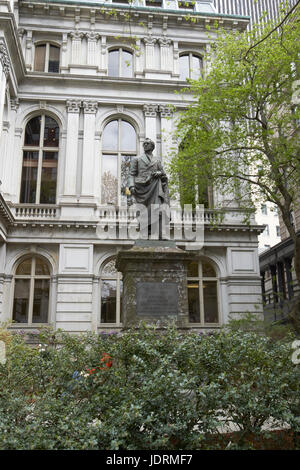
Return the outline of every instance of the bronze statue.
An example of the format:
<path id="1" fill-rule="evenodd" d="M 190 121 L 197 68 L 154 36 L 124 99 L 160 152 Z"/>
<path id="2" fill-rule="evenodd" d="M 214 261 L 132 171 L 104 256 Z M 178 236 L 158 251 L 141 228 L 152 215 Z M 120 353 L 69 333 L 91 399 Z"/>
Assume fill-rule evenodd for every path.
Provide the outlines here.
<path id="1" fill-rule="evenodd" d="M 136 202 L 144 205 L 150 209 L 152 204 L 156 204 L 160 205 L 165 204 L 169 205 L 168 183 L 168 179 L 161 163 L 157 158 L 153 157 L 153 152 L 155 145 L 151 139 L 146 138 L 143 144 L 144 151 L 145 153 L 140 157 L 136 157 L 132 159 L 129 172 L 128 185 L 130 192 L 135 198 Z"/>

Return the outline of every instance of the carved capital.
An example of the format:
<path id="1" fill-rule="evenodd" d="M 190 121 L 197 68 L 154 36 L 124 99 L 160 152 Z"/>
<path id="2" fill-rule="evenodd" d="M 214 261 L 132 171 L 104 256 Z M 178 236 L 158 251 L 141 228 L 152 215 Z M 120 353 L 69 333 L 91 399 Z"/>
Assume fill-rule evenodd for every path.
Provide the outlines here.
<path id="1" fill-rule="evenodd" d="M 80 111 L 81 104 L 81 100 L 67 100 L 66 102 L 67 112 L 70 113 L 79 113 Z"/>
<path id="2" fill-rule="evenodd" d="M 86 33 L 86 38 L 90 41 L 94 41 L 96 42 L 100 37 L 100 35 L 94 31 L 91 31 Z"/>
<path id="3" fill-rule="evenodd" d="M 160 105 L 159 108 L 159 110 L 161 117 L 172 117 L 173 115 L 173 111 L 170 105 Z"/>
<path id="4" fill-rule="evenodd" d="M 156 117 L 156 116 L 158 109 L 158 105 L 156 104 L 145 104 L 143 107 L 145 117 Z"/>
<path id="5" fill-rule="evenodd" d="M 166 46 L 164 47 L 170 46 L 171 42 L 171 40 L 165 37 L 161 37 L 163 38 L 159 38 L 158 41 L 161 46 Z"/>
<path id="6" fill-rule="evenodd" d="M 157 41 L 158 40 L 150 35 L 148 36 L 143 38 L 144 43 L 147 45 L 154 45 Z"/>
<path id="7" fill-rule="evenodd" d="M 83 101 L 83 105 L 84 113 L 87 114 L 96 114 L 96 113 L 98 109 L 98 103 L 97 101 L 87 100 L 88 101 Z"/>
<path id="8" fill-rule="evenodd" d="M 80 32 L 76 30 L 77 31 L 73 31 L 69 33 L 69 36 L 73 39 L 71 40 L 76 40 L 80 41 L 84 36 L 84 33 L 82 32 Z"/>

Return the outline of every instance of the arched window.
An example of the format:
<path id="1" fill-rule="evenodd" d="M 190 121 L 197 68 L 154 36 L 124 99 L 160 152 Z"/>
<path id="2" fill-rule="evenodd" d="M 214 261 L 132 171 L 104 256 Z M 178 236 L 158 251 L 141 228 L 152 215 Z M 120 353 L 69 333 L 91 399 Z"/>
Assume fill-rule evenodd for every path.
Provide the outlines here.
<path id="1" fill-rule="evenodd" d="M 46 72 L 59 73 L 60 51 L 60 47 L 56 46 L 49 43 L 40 44 L 35 46 L 34 71 Z"/>
<path id="2" fill-rule="evenodd" d="M 115 324 L 119 325 L 122 321 L 122 274 L 116 270 L 115 263 L 116 259 L 112 258 L 106 263 L 102 269 L 101 276 L 101 282 L 100 286 L 101 294 L 101 303 L 100 320 L 101 324 Z"/>
<path id="3" fill-rule="evenodd" d="M 202 58 L 192 53 L 188 53 L 180 56 L 179 58 L 180 80 L 192 79 L 196 80 L 197 79 L 201 76 L 202 66 Z"/>
<path id="4" fill-rule="evenodd" d="M 132 157 L 136 156 L 137 150 L 137 138 L 135 129 L 130 123 L 122 119 L 117 119 L 109 122 L 104 129 L 102 141 L 102 176 L 101 199 L 102 204 L 108 204 L 121 205 L 121 203 L 126 201 L 126 191 L 130 162 Z"/>
<path id="5" fill-rule="evenodd" d="M 21 323 L 25 323 L 29 325 L 48 322 L 49 304 L 50 278 L 50 270 L 47 262 L 43 259 L 37 256 L 33 256 L 22 261 L 18 264 L 14 278 L 13 320 L 14 322 Z"/>
<path id="6" fill-rule="evenodd" d="M 108 76 L 115 77 L 133 77 L 133 54 L 130 52 L 122 48 L 117 48 L 109 51 L 108 56 Z"/>
<path id="7" fill-rule="evenodd" d="M 59 131 L 59 127 L 56 121 L 49 116 L 41 115 L 31 119 L 26 126 L 23 150 L 23 162 L 20 201 L 22 203 L 51 204 L 55 204 L 56 200 L 57 167 L 58 161 Z"/>
<path id="8" fill-rule="evenodd" d="M 198 262 L 194 261 L 189 264 L 188 269 L 188 293 L 189 319 L 190 323 L 195 323 L 203 325 L 214 325 L 219 324 L 218 289 L 218 282 L 215 268 L 207 261 L 202 260 Z"/>

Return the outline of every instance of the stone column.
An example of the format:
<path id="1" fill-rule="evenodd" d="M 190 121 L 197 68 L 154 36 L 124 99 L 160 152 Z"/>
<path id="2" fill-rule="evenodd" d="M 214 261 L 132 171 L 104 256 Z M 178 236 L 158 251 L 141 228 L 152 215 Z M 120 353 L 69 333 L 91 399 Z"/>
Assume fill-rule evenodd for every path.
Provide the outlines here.
<path id="1" fill-rule="evenodd" d="M 65 32 L 62 36 L 61 58 L 61 62 L 60 69 L 63 73 L 66 69 L 67 70 L 69 64 L 68 63 L 68 36 Z"/>
<path id="2" fill-rule="evenodd" d="M 294 296 L 293 285 L 293 280 L 291 271 L 292 269 L 292 261 L 290 258 L 286 258 L 284 259 L 284 263 L 286 274 L 287 284 L 288 294 L 288 298 L 290 299 Z"/>
<path id="3" fill-rule="evenodd" d="M 145 120 L 145 137 L 149 138 L 155 143 L 155 147 L 157 144 L 157 137 L 156 120 L 158 108 L 158 105 L 154 104 L 145 104 L 143 108 L 144 112 Z"/>
<path id="4" fill-rule="evenodd" d="M 9 130 L 8 141 L 7 156 L 4 163 L 4 173 L 6 176 L 6 182 L 3 178 L 3 190 L 6 196 L 10 199 L 13 194 L 14 170 L 15 165 L 19 165 L 19 163 L 16 159 L 16 149 L 15 136 L 15 128 L 17 112 L 19 107 L 19 99 L 10 99 L 10 113 L 9 117 L 10 125 Z"/>
<path id="5" fill-rule="evenodd" d="M 162 160 L 163 164 L 170 162 L 170 154 L 172 145 L 173 115 L 173 111 L 169 105 L 160 105 L 159 108 L 161 119 L 161 149 Z"/>
<path id="6" fill-rule="evenodd" d="M 100 64 L 100 69 L 107 72 L 108 65 L 107 64 L 107 53 L 106 40 L 106 36 L 101 36 L 101 55 L 99 56 Z"/>
<path id="7" fill-rule="evenodd" d="M 87 41 L 87 65 L 91 65 L 96 66 L 98 65 L 98 60 L 99 52 L 98 54 L 97 42 L 99 38 L 99 34 L 98 34 L 93 31 L 86 33 Z"/>
<path id="8" fill-rule="evenodd" d="M 174 41 L 173 48 L 173 75 L 177 77 L 179 77 L 179 55 L 178 42 L 176 41 Z"/>
<path id="9" fill-rule="evenodd" d="M 146 66 L 146 70 L 153 70 L 155 67 L 155 44 L 157 40 L 155 37 L 154 39 L 151 35 L 144 38 L 143 39 L 145 46 Z"/>
<path id="10" fill-rule="evenodd" d="M 26 34 L 26 38 L 25 45 L 26 43 L 25 58 L 25 63 L 26 69 L 30 71 L 31 70 L 33 69 L 33 65 L 32 48 L 33 44 L 32 43 L 32 32 L 31 30 L 27 30 Z"/>
<path id="11" fill-rule="evenodd" d="M 7 49 L 4 41 L 2 37 L 0 40 L 0 135 L 1 137 L 2 129 L 3 115 L 5 99 L 7 80 L 10 70 L 10 61 Z"/>
<path id="12" fill-rule="evenodd" d="M 67 120 L 67 135 L 66 146 L 65 165 L 64 196 L 70 196 L 74 198 L 76 195 L 76 181 L 77 171 L 78 149 L 79 116 L 81 101 L 79 100 L 68 100 L 66 104 L 67 106 L 67 111 L 68 115 Z"/>
<path id="13" fill-rule="evenodd" d="M 82 61 L 81 52 L 81 45 L 82 39 L 84 35 L 83 33 L 78 31 L 70 32 L 70 36 L 72 40 L 71 51 L 71 64 L 74 65 L 80 65 Z"/>
<path id="14" fill-rule="evenodd" d="M 84 119 L 83 149 L 82 166 L 82 173 L 81 196 L 88 197 L 94 197 L 94 187 L 95 159 L 95 122 L 98 105 L 97 101 L 83 101 Z"/>
<path id="15" fill-rule="evenodd" d="M 138 77 L 142 77 L 143 70 L 142 57 L 143 59 L 142 48 L 141 39 L 136 39 L 136 44 L 135 63 L 135 76 Z"/>
<path id="16" fill-rule="evenodd" d="M 167 37 L 163 37 L 158 40 L 158 41 L 160 45 L 160 69 L 163 71 L 171 71 L 172 66 L 171 68 L 170 52 L 170 48 L 171 40 L 166 38 Z"/>

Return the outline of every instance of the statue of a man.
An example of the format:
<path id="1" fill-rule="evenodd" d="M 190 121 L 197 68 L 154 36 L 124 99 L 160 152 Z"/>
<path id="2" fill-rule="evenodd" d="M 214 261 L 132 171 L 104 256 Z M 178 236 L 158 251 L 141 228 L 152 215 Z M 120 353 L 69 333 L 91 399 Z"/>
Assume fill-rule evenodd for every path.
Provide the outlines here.
<path id="1" fill-rule="evenodd" d="M 144 205 L 150 209 L 152 204 L 156 204 L 160 205 L 165 204 L 169 205 L 168 183 L 168 179 L 161 163 L 157 158 L 153 157 L 153 152 L 155 145 L 151 139 L 146 138 L 143 144 L 144 151 L 145 153 L 140 157 L 136 157 L 132 159 L 129 172 L 128 185 L 130 192 L 135 198 L 136 202 Z"/>

